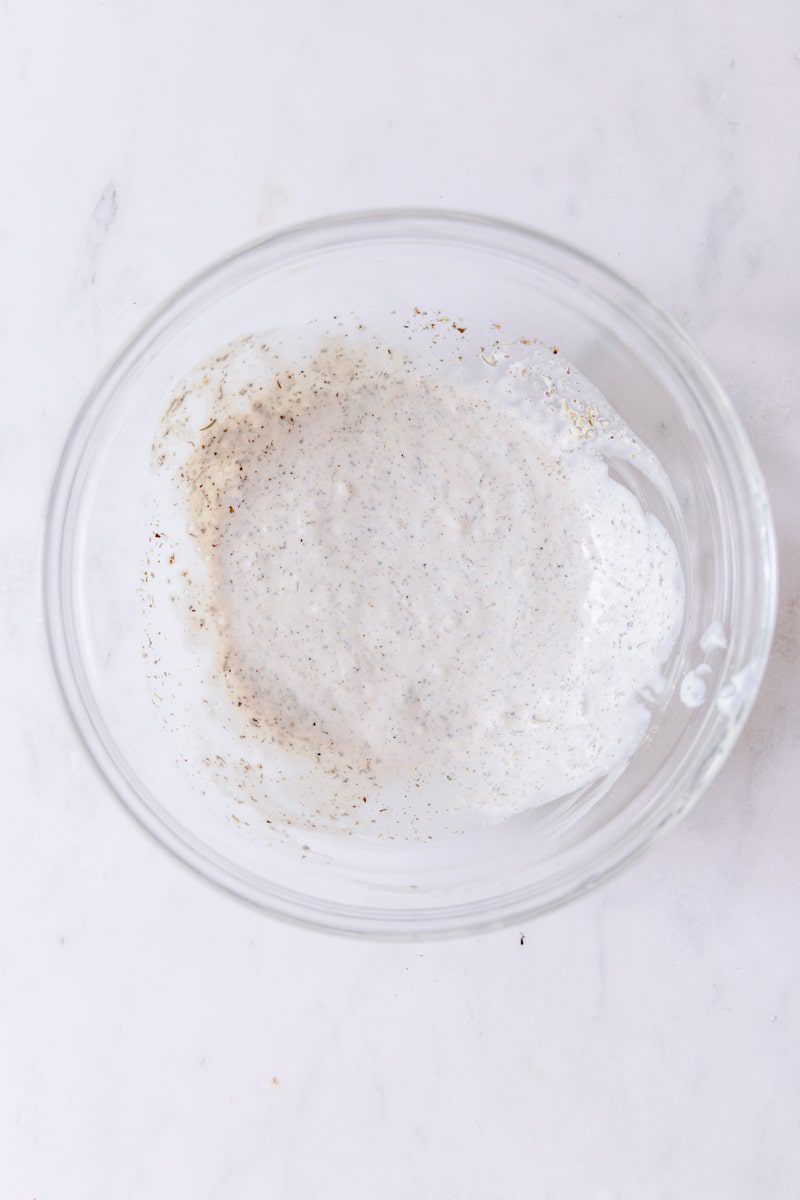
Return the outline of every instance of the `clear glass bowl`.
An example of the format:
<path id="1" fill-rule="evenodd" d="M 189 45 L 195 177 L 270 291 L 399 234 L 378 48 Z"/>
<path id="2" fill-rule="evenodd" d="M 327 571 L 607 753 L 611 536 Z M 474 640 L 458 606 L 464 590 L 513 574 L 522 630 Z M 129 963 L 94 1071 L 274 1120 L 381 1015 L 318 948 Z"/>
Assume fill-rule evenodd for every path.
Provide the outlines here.
<path id="1" fill-rule="evenodd" d="M 327 929 L 387 936 L 411 936 L 473 930 L 527 918 L 576 897 L 639 856 L 689 811 L 727 756 L 751 708 L 767 661 L 775 617 L 776 563 L 773 527 L 762 477 L 735 411 L 698 351 L 670 319 L 615 274 L 562 242 L 501 221 L 453 213 L 393 211 L 325 220 L 290 229 L 232 255 L 195 278 L 153 315 L 106 371 L 87 400 L 66 445 L 52 494 L 45 551 L 46 614 L 55 669 L 70 712 L 89 751 L 123 803 L 160 842 L 202 875 L 269 912 Z M 322 314 L 414 307 L 461 312 L 524 329 L 557 346 L 602 392 L 664 464 L 679 504 L 662 514 L 679 548 L 687 581 L 686 618 L 670 670 L 670 692 L 641 748 L 611 786 L 583 792 L 487 829 L 423 844 L 390 845 L 300 832 L 265 837 L 233 820 L 225 789 L 187 769 L 207 728 L 197 694 L 181 695 L 179 719 L 168 728 L 150 696 L 142 654 L 140 585 L 148 505 L 154 482 L 149 458 L 152 438 L 170 389 L 185 371 L 214 348 L 245 332 L 300 324 Z M 720 620 L 729 640 L 712 658 L 706 703 L 689 709 L 678 698 L 681 675 L 704 658 L 698 641 L 713 620 Z M 175 673 L 180 671 L 181 638 L 167 639 Z"/>

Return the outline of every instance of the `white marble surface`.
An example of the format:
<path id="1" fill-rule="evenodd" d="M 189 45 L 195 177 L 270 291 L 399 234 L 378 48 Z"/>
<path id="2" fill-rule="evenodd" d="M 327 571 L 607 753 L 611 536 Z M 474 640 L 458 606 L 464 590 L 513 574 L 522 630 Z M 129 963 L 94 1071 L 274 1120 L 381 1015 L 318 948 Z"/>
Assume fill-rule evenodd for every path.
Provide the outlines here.
<path id="1" fill-rule="evenodd" d="M 119 1198 L 423 1200 L 784 1200 L 800 1196 L 800 753 L 797 500 L 800 471 L 800 10 L 793 1 L 733 2 L 412 3 L 141 0 L 7 1 L 0 6 L 1 163 L 0 214 L 0 556 L 2 821 L 0 887 L 0 1195 L 5 1200 L 115 1200 Z M 37 556 L 47 490 L 61 441 L 97 369 L 154 304 L 193 270 L 237 244 L 308 215 L 385 204 L 451 205 L 506 215 L 561 234 L 617 267 L 685 322 L 731 390 L 757 449 L 773 496 L 782 552 L 782 613 L 768 680 L 740 745 L 701 805 L 671 839 L 627 875 L 576 905 L 526 928 L 446 944 L 386 946 L 290 930 L 222 896 L 176 865 L 127 818 L 79 747 L 53 688 L 37 594 Z"/>

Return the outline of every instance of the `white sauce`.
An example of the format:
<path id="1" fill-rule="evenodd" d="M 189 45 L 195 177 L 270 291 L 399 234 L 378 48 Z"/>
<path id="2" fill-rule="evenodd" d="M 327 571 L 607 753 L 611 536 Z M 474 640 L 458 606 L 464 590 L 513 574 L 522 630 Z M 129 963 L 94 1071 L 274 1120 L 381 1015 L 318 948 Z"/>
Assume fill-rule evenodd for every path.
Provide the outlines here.
<path id="1" fill-rule="evenodd" d="M 708 692 L 707 683 L 702 677 L 712 674 L 712 667 L 708 662 L 704 662 L 684 675 L 679 693 L 682 703 L 689 708 L 698 708 L 705 702 Z M 699 640 L 699 647 L 705 657 L 711 657 L 715 651 L 727 648 L 727 641 L 721 621 L 715 619 L 708 626 Z"/>
<path id="2" fill-rule="evenodd" d="M 707 692 L 707 685 L 703 676 L 710 672 L 710 668 L 705 663 L 685 674 L 682 680 L 679 694 L 682 702 L 687 708 L 697 708 L 704 703 Z"/>
<path id="3" fill-rule="evenodd" d="M 725 649 L 727 646 L 727 640 L 721 620 L 715 619 L 707 627 L 700 640 L 700 648 L 705 657 L 709 657 L 715 649 Z"/>
<path id="4" fill-rule="evenodd" d="M 720 690 L 717 700 L 718 711 L 724 716 L 732 720 L 738 718 L 746 697 L 753 691 L 756 672 L 755 664 L 750 663 L 738 672 L 733 674 Z"/>
<path id="5" fill-rule="evenodd" d="M 200 365 L 176 389 L 158 446 L 160 463 L 180 476 L 195 538 L 208 566 L 203 623 L 216 631 L 220 672 L 237 717 L 258 736 L 337 778 L 336 795 L 344 806 L 398 780 L 440 781 L 449 803 L 488 816 L 506 815 L 561 797 L 619 768 L 639 745 L 651 717 L 643 698 L 663 692 L 662 670 L 674 645 L 683 612 L 683 581 L 675 546 L 665 530 L 628 489 L 610 477 L 606 457 L 643 450 L 598 393 L 578 373 L 527 346 L 515 361 L 451 383 L 379 341 L 340 337 L 318 342 L 315 351 L 291 360 L 264 339 L 244 338 Z"/>

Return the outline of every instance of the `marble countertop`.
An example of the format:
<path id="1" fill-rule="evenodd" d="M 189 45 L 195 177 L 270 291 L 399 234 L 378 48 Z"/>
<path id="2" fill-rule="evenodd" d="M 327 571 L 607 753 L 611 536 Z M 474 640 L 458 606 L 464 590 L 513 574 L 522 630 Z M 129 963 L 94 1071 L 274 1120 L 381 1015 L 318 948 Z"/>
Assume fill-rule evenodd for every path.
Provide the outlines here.
<path id="1" fill-rule="evenodd" d="M 798 747 L 800 386 L 800 9 L 790 0 L 764 6 L 583 0 L 568 4 L 343 3 L 181 0 L 27 5 L 11 0 L 0 8 L 0 87 L 2 91 L 0 489 L 0 746 L 4 779 L 0 887 L 0 1192 L 4 1200 L 256 1200 L 414 1200 L 792 1200 L 800 1194 L 800 751 Z M 669 309 L 703 347 L 734 398 L 762 463 L 774 504 L 782 558 L 781 619 L 767 680 L 742 741 L 698 808 L 658 850 L 600 892 L 527 927 L 442 944 L 382 945 L 289 929 L 216 892 L 170 859 L 122 811 L 79 746 L 53 685 L 38 594 L 38 556 L 48 488 L 63 438 L 98 369 L 155 304 L 190 273 L 236 245 L 294 221 L 328 212 L 395 204 L 452 206 L 504 215 L 559 234 L 609 263 Z"/>

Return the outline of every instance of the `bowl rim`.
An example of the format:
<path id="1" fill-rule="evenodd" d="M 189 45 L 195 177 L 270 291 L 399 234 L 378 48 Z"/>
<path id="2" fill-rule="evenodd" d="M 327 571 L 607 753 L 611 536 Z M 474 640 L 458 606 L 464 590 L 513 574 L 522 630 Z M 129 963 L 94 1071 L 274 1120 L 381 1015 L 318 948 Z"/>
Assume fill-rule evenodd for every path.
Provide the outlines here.
<path id="1" fill-rule="evenodd" d="M 681 821 L 693 807 L 729 755 L 752 709 L 767 666 L 777 616 L 778 576 L 776 538 L 767 490 L 754 452 L 733 404 L 702 354 L 679 324 L 665 311 L 614 270 L 565 240 L 513 221 L 460 210 L 393 207 L 336 214 L 293 224 L 251 241 L 216 259 L 171 292 L 135 329 L 97 377 L 73 421 L 58 462 L 47 508 L 42 553 L 41 594 L 49 652 L 59 691 L 73 725 L 96 769 L 126 810 L 151 837 L 185 867 L 252 907 L 295 924 L 333 932 L 396 940 L 463 935 L 525 921 L 566 904 L 634 863 Z M 453 907 L 461 916 L 445 916 L 447 909 L 399 914 L 389 921 L 372 910 L 349 904 L 322 905 L 301 892 L 252 886 L 219 855 L 215 861 L 203 843 L 186 830 L 157 816 L 142 798 L 124 770 L 125 755 L 99 732 L 80 685 L 76 659 L 81 658 L 63 606 L 64 545 L 70 508 L 77 486 L 76 472 L 94 425 L 113 399 L 115 375 L 159 333 L 165 320 L 204 286 L 253 254 L 326 235 L 339 245 L 355 241 L 354 232 L 372 230 L 367 240 L 381 241 L 392 226 L 399 223 L 419 229 L 432 223 L 467 232 L 512 236 L 551 251 L 590 272 L 625 298 L 628 317 L 634 312 L 660 344 L 669 346 L 689 366 L 725 422 L 725 433 L 748 486 L 744 500 L 758 517 L 763 594 L 752 622 L 758 626 L 744 701 L 728 724 L 700 780 L 654 830 L 628 845 L 612 860 L 542 903 L 507 903 L 490 912 L 466 915 L 469 905 Z"/>

